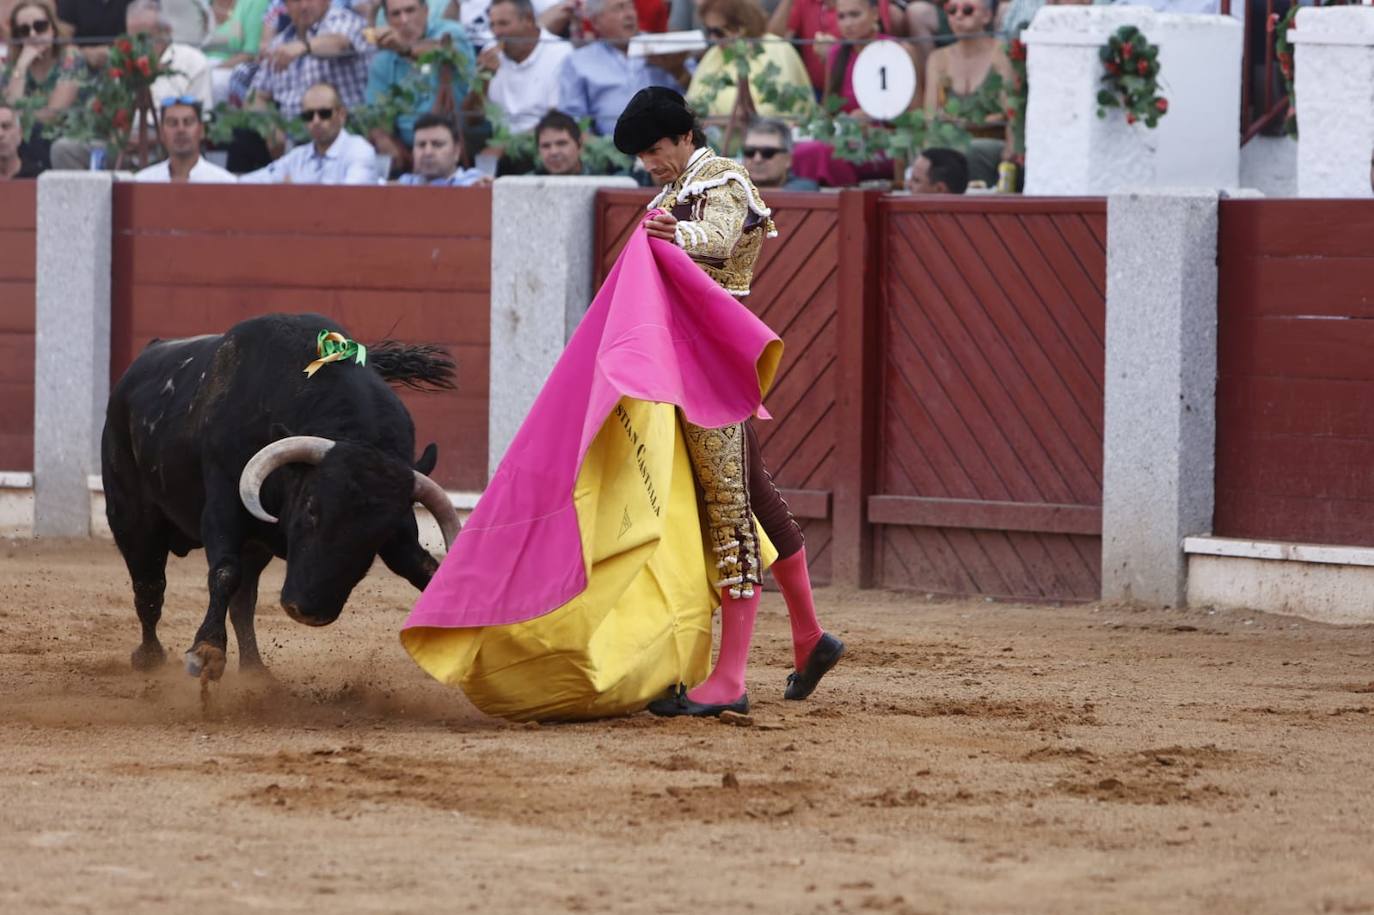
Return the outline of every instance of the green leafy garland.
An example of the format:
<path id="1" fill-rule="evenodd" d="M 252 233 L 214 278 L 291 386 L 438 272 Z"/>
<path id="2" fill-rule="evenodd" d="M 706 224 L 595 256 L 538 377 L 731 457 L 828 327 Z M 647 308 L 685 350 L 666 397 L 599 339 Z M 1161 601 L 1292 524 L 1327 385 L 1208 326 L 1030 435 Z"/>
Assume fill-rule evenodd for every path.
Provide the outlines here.
<path id="1" fill-rule="evenodd" d="M 818 104 L 808 87 L 780 83 L 781 70 L 771 60 L 751 76 L 750 62 L 764 52 L 758 40 L 743 39 L 720 46 L 726 67 L 702 82 L 706 89 L 698 105 L 708 109 L 720 91 L 748 79 L 757 102 L 767 105 L 797 126 L 801 135 L 830 145 L 836 159 L 857 163 L 870 161 L 879 156 L 912 160 L 924 148 L 935 146 L 966 150 L 973 140 L 965 125 L 984 125 L 1004 115 L 1003 98 L 1007 88 L 999 74 L 992 73 L 976 95 L 966 99 L 950 99 L 942 110 L 933 116 L 921 109 L 905 112 L 886 122 L 876 122 L 865 117 L 840 111 L 844 100 L 833 96 Z"/>
<path id="2" fill-rule="evenodd" d="M 139 108 L 151 114 L 150 127 L 156 130 L 157 114 L 151 96 L 151 86 L 157 79 L 177 72 L 162 65 L 150 37 L 123 35 L 113 41 L 106 69 L 99 72 L 86 72 L 79 80 L 79 96 L 83 101 L 64 110 L 45 130 L 46 136 L 68 138 L 97 147 L 102 147 L 118 161 L 125 157 L 130 146 Z M 156 135 L 148 137 L 150 144 L 156 146 Z"/>
<path id="3" fill-rule="evenodd" d="M 1027 49 L 1024 43 L 1018 38 L 1011 41 L 1007 51 L 1014 77 L 1007 89 L 1006 97 L 1007 103 L 1006 116 L 1011 125 L 1014 157 L 1018 164 L 1024 164 L 1025 148 L 1026 115 L 1028 106 Z"/>
<path id="4" fill-rule="evenodd" d="M 1283 81 L 1288 104 L 1288 108 L 1284 126 L 1284 133 L 1296 139 L 1298 135 L 1298 128 L 1296 112 L 1293 46 L 1288 33 L 1296 27 L 1295 22 L 1296 14 L 1302 7 L 1295 3 L 1281 19 L 1276 12 L 1272 14 L 1267 24 L 1267 32 L 1274 34 L 1275 54 Z"/>
<path id="5" fill-rule="evenodd" d="M 1121 107 L 1125 112 L 1127 124 L 1133 124 L 1142 120 L 1147 128 L 1156 128 L 1159 119 L 1168 112 L 1168 100 L 1159 94 L 1159 75 L 1158 46 L 1151 44 L 1137 27 L 1128 25 L 1120 28 L 1098 52 L 1105 71 L 1102 81 L 1105 85 L 1098 93 L 1098 117 L 1105 118 L 1109 108 Z"/>

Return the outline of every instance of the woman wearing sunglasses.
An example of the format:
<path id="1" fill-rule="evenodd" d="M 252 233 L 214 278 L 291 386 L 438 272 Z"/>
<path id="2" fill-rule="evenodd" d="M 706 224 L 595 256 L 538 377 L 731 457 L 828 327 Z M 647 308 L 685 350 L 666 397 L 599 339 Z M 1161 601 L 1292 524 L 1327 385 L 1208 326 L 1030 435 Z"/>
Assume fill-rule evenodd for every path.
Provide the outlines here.
<path id="1" fill-rule="evenodd" d="M 751 53 L 748 63 L 749 80 L 755 113 L 770 117 L 782 114 L 775 105 L 764 101 L 764 85 L 759 75 L 772 64 L 779 71 L 771 80 L 779 89 L 790 86 L 810 91 L 810 78 L 799 54 L 792 45 L 778 36 L 765 34 L 766 21 L 762 10 L 754 0 L 703 0 L 698 10 L 707 38 L 713 45 L 700 60 L 685 97 L 694 110 L 707 117 L 729 116 L 734 110 L 738 93 L 734 84 L 714 90 L 712 82 L 723 73 L 736 77 L 735 64 L 725 62 L 723 47 L 740 40 L 748 40 Z"/>
<path id="2" fill-rule="evenodd" d="M 997 72 L 1009 84 L 1014 76 L 1003 42 L 995 35 L 993 0 L 950 0 L 945 9 L 957 40 L 950 46 L 938 49 L 931 54 L 927 68 L 925 91 L 925 110 L 930 113 L 943 110 L 951 100 L 969 101 L 978 97 L 992 74 Z M 970 178 L 991 185 L 996 183 L 998 163 L 1011 154 L 1009 131 L 1002 113 L 1005 109 L 1004 96 L 989 102 L 992 112 L 984 122 L 964 125 L 975 138 L 969 154 Z"/>
<path id="3" fill-rule="evenodd" d="M 50 0 L 21 0 L 11 9 L 7 25 L 10 38 L 5 68 L 1 76 L 5 101 L 18 105 L 23 100 L 39 99 L 36 120 L 48 124 L 77 100 L 78 80 L 82 64 L 79 53 L 69 44 L 58 45 L 59 21 Z M 43 137 L 40 124 L 35 124 L 28 142 L 31 153 L 47 168 L 50 155 L 50 141 Z"/>

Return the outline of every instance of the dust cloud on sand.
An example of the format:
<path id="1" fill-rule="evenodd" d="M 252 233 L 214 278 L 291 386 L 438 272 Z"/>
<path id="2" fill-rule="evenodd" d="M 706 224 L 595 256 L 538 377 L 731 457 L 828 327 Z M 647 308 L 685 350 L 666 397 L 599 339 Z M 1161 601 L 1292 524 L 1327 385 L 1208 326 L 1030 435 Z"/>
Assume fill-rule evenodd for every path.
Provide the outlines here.
<path id="1" fill-rule="evenodd" d="M 851 653 L 807 703 L 780 699 L 791 656 L 782 601 L 766 594 L 751 667 L 752 716 L 732 723 L 631 718 L 583 724 L 514 726 L 482 717 L 456 692 L 429 681 L 405 656 L 395 634 L 415 594 L 378 565 L 333 627 L 307 630 L 275 607 L 281 564 L 265 575 L 257 632 L 271 678 L 239 676 L 231 637 L 228 675 L 205 692 L 179 666 L 204 611 L 204 556 L 172 561 L 161 633 L 171 663 L 149 676 L 128 667 L 139 634 L 123 564 L 110 543 L 0 541 L 0 912 L 289 912 L 882 912 L 897 913 L 1374 912 L 1374 632 L 1247 613 L 1024 606 L 821 589 L 820 616 L 849 642 Z"/>

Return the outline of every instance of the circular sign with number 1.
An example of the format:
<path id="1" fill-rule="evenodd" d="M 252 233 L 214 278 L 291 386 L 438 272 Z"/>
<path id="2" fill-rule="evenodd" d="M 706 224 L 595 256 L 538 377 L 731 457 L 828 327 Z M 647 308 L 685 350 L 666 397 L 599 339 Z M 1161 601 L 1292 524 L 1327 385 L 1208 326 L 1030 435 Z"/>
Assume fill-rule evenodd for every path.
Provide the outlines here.
<path id="1" fill-rule="evenodd" d="M 911 103 L 916 89 L 917 75 L 912 58 L 901 44 L 890 40 L 881 40 L 870 43 L 862 50 L 855 63 L 852 76 L 853 89 L 862 111 L 878 121 L 891 119 L 907 110 Z"/>

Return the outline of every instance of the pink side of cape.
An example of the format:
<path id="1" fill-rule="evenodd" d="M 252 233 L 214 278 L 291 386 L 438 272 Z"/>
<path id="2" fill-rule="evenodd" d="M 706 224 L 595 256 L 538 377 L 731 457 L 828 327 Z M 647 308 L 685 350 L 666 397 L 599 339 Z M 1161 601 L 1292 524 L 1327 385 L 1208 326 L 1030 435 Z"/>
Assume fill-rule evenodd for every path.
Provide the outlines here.
<path id="1" fill-rule="evenodd" d="M 542 616 L 566 603 L 586 588 L 586 573 L 572 491 L 586 451 L 621 397 L 677 404 L 697 426 L 716 427 L 743 420 L 761 409 L 757 361 L 775 335 L 755 315 L 717 285 L 676 246 L 651 238 L 640 228 L 633 233 L 547 381 L 461 533 L 403 627 L 473 627 L 514 623 Z"/>

